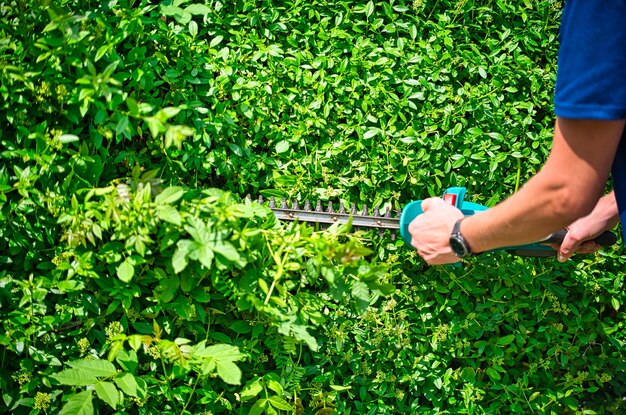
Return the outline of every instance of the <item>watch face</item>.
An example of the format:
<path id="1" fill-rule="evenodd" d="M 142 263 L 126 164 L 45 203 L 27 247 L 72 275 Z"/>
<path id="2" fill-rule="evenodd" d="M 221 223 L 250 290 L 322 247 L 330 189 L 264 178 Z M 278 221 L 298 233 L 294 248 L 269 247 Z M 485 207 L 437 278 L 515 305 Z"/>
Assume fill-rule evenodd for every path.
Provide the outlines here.
<path id="1" fill-rule="evenodd" d="M 465 246 L 462 241 L 461 241 L 456 237 L 451 237 L 450 240 L 450 245 L 453 251 L 459 258 L 463 258 L 467 255 L 467 251 Z"/>

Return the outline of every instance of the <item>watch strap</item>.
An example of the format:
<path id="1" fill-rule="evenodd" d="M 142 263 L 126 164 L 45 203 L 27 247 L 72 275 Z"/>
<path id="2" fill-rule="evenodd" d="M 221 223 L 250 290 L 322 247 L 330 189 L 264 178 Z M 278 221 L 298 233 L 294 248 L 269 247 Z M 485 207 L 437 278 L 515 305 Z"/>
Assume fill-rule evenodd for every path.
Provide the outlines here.
<path id="1" fill-rule="evenodd" d="M 470 246 L 466 239 L 462 235 L 460 228 L 461 222 L 466 218 L 461 218 L 455 222 L 450 238 L 452 248 L 454 252 L 459 258 L 463 258 L 472 255 L 472 251 Z M 462 251 L 455 249 L 455 245 L 460 245 L 463 247 Z"/>

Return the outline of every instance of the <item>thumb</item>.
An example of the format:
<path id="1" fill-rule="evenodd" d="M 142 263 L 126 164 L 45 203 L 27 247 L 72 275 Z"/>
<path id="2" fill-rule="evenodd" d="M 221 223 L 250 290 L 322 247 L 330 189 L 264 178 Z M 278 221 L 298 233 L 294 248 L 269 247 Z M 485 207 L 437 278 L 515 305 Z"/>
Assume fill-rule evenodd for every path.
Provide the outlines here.
<path id="1" fill-rule="evenodd" d="M 574 237 L 571 232 L 567 232 L 562 242 L 559 247 L 557 256 L 559 261 L 563 262 L 570 258 L 578 248 L 581 245 L 582 241 Z"/>

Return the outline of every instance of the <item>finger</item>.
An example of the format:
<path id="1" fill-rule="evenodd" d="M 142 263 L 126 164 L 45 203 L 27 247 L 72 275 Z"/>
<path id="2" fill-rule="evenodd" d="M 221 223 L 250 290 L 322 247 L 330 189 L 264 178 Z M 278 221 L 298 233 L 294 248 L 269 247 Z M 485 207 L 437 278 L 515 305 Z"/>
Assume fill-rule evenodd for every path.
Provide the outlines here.
<path id="1" fill-rule="evenodd" d="M 421 208 L 423 212 L 425 212 L 438 206 L 445 203 L 442 198 L 432 197 L 430 198 L 424 199 L 421 204 Z"/>
<path id="2" fill-rule="evenodd" d="M 420 205 L 422 212 L 422 214 L 416 216 L 409 224 L 409 233 L 413 235 L 413 234 L 417 233 L 420 228 L 426 220 L 425 216 L 423 214 L 428 210 L 433 209 L 436 204 L 439 198 L 434 198 L 423 199 Z M 417 246 L 413 243 L 412 245 L 417 248 Z"/>
<path id="3" fill-rule="evenodd" d="M 586 241 L 581 244 L 575 252 L 577 254 L 589 254 L 594 253 L 601 249 L 600 245 L 592 241 Z"/>
<path id="4" fill-rule="evenodd" d="M 561 262 L 563 262 L 570 258 L 582 243 L 580 239 L 574 237 L 573 232 L 568 232 L 565 236 L 558 250 L 557 259 Z"/>
<path id="5" fill-rule="evenodd" d="M 432 255 L 424 254 L 422 257 L 427 264 L 432 265 L 444 265 L 456 263 L 461 262 L 458 257 L 453 254 L 445 255 Z"/>

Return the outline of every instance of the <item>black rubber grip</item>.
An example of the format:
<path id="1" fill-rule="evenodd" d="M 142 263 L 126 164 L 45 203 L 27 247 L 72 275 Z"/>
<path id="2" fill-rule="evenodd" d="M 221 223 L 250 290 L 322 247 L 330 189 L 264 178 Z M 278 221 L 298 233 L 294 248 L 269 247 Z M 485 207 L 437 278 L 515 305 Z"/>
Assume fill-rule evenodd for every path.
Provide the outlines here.
<path id="1" fill-rule="evenodd" d="M 526 257 L 556 257 L 557 251 L 550 249 L 540 249 L 534 248 L 530 245 L 517 248 L 507 249 L 507 252 L 514 255 Z M 611 232 L 605 231 L 600 235 L 593 239 L 594 242 L 603 247 L 611 246 L 617 242 L 617 236 Z M 546 240 L 541 242 L 540 244 L 549 244 L 553 243 L 557 244 L 561 244 L 567 232 L 566 228 L 555 233 L 549 238 Z"/>
<path id="2" fill-rule="evenodd" d="M 606 231 L 601 234 L 592 240 L 594 242 L 601 246 L 606 247 L 613 245 L 617 242 L 617 236 L 613 233 L 609 231 Z M 553 243 L 560 244 L 564 239 L 568 231 L 565 229 L 559 230 L 561 231 L 556 232 L 549 238 L 545 241 L 540 242 L 542 243 Z"/>

